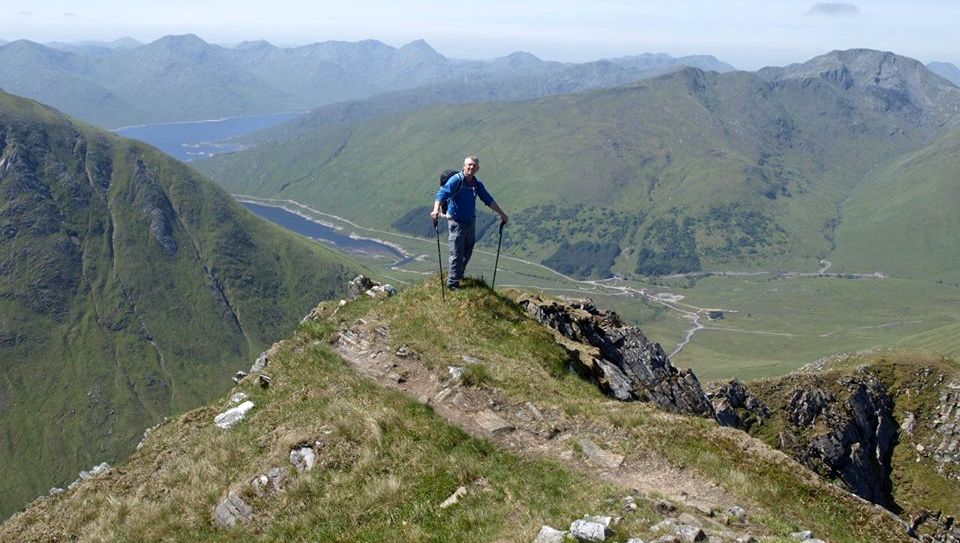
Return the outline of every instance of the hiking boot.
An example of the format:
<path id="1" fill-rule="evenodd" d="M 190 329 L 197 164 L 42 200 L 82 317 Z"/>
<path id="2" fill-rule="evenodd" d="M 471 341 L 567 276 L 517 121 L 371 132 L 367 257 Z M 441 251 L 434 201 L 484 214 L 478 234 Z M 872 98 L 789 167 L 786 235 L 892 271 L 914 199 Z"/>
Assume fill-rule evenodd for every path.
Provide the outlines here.
<path id="1" fill-rule="evenodd" d="M 456 291 L 460 290 L 460 286 L 458 285 L 448 285 L 447 288 L 451 291 Z"/>

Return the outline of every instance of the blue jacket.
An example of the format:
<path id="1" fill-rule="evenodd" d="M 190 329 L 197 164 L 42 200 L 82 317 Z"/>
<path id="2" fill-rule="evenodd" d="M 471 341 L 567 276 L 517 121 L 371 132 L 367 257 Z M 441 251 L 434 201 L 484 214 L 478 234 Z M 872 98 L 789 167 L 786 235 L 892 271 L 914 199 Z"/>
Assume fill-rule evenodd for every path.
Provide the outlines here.
<path id="1" fill-rule="evenodd" d="M 436 195 L 436 200 L 442 202 L 448 202 L 448 215 L 457 222 L 474 222 L 476 218 L 476 199 L 478 196 L 485 205 L 490 206 L 494 203 L 494 200 L 478 177 L 474 176 L 474 182 L 471 187 L 463 178 L 464 173 L 460 172 L 449 179 L 446 184 L 439 189 Z M 460 185 L 459 191 L 456 189 Z"/>

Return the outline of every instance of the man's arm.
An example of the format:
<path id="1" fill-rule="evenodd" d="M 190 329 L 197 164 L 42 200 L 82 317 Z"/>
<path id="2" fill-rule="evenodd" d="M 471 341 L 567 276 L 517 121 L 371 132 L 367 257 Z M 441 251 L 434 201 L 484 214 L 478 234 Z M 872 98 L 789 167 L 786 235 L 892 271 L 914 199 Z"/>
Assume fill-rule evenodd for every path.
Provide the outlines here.
<path id="1" fill-rule="evenodd" d="M 506 224 L 508 221 L 508 216 L 499 206 L 496 201 L 492 201 L 489 205 L 489 207 L 499 214 L 501 219 L 501 224 Z"/>

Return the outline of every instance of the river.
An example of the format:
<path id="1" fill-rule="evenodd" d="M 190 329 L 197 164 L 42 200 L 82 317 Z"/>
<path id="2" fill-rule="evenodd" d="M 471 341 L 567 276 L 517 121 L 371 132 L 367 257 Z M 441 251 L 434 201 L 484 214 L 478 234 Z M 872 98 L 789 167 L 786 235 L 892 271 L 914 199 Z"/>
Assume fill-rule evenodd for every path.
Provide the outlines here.
<path id="1" fill-rule="evenodd" d="M 372 239 L 356 237 L 344 233 L 336 228 L 316 222 L 282 208 L 247 202 L 240 202 L 246 207 L 259 216 L 282 227 L 310 238 L 327 243 L 346 253 L 370 257 L 385 257 L 391 260 L 391 265 L 401 265 L 410 258 L 396 247 Z"/>

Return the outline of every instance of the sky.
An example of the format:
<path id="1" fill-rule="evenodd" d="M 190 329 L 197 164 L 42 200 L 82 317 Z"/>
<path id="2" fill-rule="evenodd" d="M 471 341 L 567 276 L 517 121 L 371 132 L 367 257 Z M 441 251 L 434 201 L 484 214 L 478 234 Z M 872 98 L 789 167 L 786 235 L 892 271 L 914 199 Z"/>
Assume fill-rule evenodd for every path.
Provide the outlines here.
<path id="1" fill-rule="evenodd" d="M 129 36 L 145 43 L 166 35 L 192 33 L 209 42 L 226 45 L 262 38 L 278 46 L 293 46 L 322 41 L 376 39 L 396 47 L 423 38 L 441 54 L 455 58 L 488 59 L 519 51 L 531 52 L 542 59 L 577 62 L 660 51 L 672 55 L 711 54 L 744 70 L 803 61 L 831 50 L 860 47 L 887 50 L 926 62 L 945 61 L 960 65 L 960 0 L 855 0 L 851 2 L 824 2 L 785 0 L 531 0 L 493 0 L 468 2 L 453 0 L 292 0 L 149 0 L 0 0 L 0 40 L 27 39 L 43 43 L 54 41 L 111 40 Z"/>

